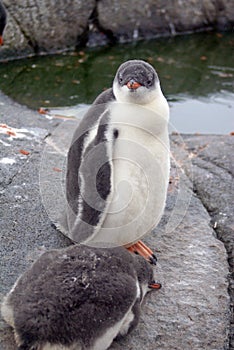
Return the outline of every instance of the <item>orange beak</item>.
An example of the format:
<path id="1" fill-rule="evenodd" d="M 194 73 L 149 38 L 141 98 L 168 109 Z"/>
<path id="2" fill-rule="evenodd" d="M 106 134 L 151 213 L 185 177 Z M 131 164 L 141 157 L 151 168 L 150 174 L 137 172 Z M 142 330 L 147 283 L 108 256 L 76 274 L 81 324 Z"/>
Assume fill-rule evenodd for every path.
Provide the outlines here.
<path id="1" fill-rule="evenodd" d="M 149 288 L 152 289 L 160 289 L 161 287 L 161 283 L 153 281 L 153 282 L 149 284 Z"/>
<path id="2" fill-rule="evenodd" d="M 0 46 L 3 45 L 3 38 L 4 37 L 0 36 Z"/>
<path id="3" fill-rule="evenodd" d="M 142 85 L 140 83 L 133 81 L 135 80 L 131 80 L 126 84 L 129 89 L 136 89 L 140 87 Z"/>

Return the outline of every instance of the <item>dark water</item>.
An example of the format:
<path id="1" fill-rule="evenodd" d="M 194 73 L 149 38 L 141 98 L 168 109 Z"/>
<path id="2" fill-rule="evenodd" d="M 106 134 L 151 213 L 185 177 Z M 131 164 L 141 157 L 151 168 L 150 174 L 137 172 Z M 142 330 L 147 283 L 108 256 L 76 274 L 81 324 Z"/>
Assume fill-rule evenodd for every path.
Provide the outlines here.
<path id="1" fill-rule="evenodd" d="M 228 133 L 234 129 L 234 34 L 223 34 L 207 33 L 156 40 L 96 49 L 88 49 L 75 53 L 27 59 L 0 64 L 0 89 L 15 100 L 32 108 L 43 106 L 53 107 L 72 106 L 82 103 L 90 104 L 103 89 L 110 87 L 117 68 L 125 60 L 136 58 L 147 60 L 155 67 L 160 77 L 162 88 L 171 105 L 171 122 L 179 132 L 195 132 Z"/>

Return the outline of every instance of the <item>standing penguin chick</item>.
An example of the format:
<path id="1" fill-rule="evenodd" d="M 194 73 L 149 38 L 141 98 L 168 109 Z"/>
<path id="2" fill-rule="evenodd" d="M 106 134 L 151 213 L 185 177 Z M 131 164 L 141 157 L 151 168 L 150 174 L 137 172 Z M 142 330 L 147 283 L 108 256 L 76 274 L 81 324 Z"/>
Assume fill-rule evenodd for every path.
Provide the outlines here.
<path id="1" fill-rule="evenodd" d="M 0 45 L 3 45 L 3 32 L 6 25 L 7 16 L 6 11 L 1 1 L 0 2 Z"/>
<path id="2" fill-rule="evenodd" d="M 80 123 L 74 134 L 73 140 L 68 153 L 66 183 L 66 189 L 67 207 L 57 225 L 60 230 L 74 241 L 92 246 L 126 246 L 131 250 L 137 252 L 153 263 L 156 259 L 151 250 L 138 240 L 152 230 L 160 220 L 164 209 L 169 178 L 170 157 L 168 130 L 169 109 L 168 104 L 161 90 L 158 76 L 152 65 L 140 60 L 131 60 L 122 64 L 117 71 L 112 88 L 99 95 Z"/>
<path id="3" fill-rule="evenodd" d="M 149 288 L 154 288 L 152 267 L 141 257 L 131 254 L 121 247 L 109 249 L 88 247 L 76 245 L 65 249 L 49 251 L 45 253 L 33 264 L 31 268 L 20 277 L 3 302 L 1 311 L 4 319 L 14 328 L 15 338 L 19 350 L 104 350 L 108 348 L 116 336 L 126 334 L 134 328 L 138 322 L 141 302 Z"/>

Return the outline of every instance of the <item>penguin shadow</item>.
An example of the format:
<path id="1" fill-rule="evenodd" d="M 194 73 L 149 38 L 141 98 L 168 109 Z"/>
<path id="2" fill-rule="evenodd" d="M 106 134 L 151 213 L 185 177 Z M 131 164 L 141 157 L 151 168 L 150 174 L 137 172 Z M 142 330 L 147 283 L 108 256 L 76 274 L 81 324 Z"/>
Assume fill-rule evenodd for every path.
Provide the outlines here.
<path id="1" fill-rule="evenodd" d="M 124 247 L 110 248 L 95 248 L 79 245 L 74 245 L 61 249 L 47 251 L 40 256 L 25 273 L 20 276 L 9 293 L 4 297 L 1 308 L 2 315 L 5 321 L 13 328 L 15 341 L 19 350 L 104 350 L 109 348 L 114 340 L 117 342 L 133 330 L 139 322 L 142 303 L 154 280 L 154 269 L 145 259 L 138 255 L 130 253 Z M 9 344 L 6 350 L 12 350 L 16 348 L 12 342 L 13 338 L 7 327 L 3 324 L 3 340 Z"/>

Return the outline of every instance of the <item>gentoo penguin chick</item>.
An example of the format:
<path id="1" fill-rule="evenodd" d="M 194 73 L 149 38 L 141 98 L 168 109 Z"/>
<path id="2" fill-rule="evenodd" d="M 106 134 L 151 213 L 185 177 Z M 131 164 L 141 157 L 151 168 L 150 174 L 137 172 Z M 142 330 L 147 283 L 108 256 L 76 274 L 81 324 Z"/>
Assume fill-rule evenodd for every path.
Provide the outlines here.
<path id="1" fill-rule="evenodd" d="M 0 2 L 0 45 L 3 45 L 3 32 L 6 25 L 6 21 L 7 17 L 6 11 L 1 1 Z"/>
<path id="2" fill-rule="evenodd" d="M 122 64 L 117 71 L 112 87 L 99 95 L 78 126 L 74 134 L 67 158 L 66 191 L 67 206 L 60 220 L 56 225 L 62 232 L 76 242 L 92 246 L 100 246 L 104 247 L 123 246 L 127 247 L 132 251 L 139 253 L 152 263 L 156 263 L 156 256 L 139 239 L 152 230 L 160 221 L 165 205 L 170 166 L 168 129 L 169 109 L 168 104 L 161 90 L 158 76 L 152 65 L 140 60 L 131 60 Z"/>
<path id="3" fill-rule="evenodd" d="M 1 310 L 3 317 L 14 329 L 15 339 L 19 350 L 106 350 L 117 336 L 124 336 L 138 324 L 141 303 L 147 291 L 155 286 L 153 279 L 153 268 L 141 257 L 130 253 L 122 247 L 108 249 L 102 248 L 93 248 L 80 245 L 75 245 L 61 250 L 52 250 L 45 253 L 33 264 L 31 268 L 19 278 L 10 292 L 4 299 Z"/>

